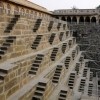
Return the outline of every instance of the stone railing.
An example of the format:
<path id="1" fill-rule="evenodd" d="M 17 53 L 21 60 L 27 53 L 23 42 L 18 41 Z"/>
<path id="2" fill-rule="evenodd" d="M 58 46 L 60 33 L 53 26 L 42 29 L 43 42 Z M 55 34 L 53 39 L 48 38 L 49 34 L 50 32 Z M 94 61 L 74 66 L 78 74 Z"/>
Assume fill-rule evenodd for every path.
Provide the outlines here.
<path id="1" fill-rule="evenodd" d="M 41 16 L 33 14 L 23 12 L 13 11 L 12 11 L 8 9 L 4 9 L 0 8 L 0 14 L 3 14 L 1 15 L 6 14 L 9 16 L 12 15 L 20 15 L 21 17 L 25 17 L 29 19 L 39 18 L 44 19 L 48 21 L 54 20 L 52 21 L 59 23 L 60 23 L 60 22 L 64 24 L 68 23 L 59 19 L 57 19 L 53 17 L 50 16 L 48 17 Z"/>

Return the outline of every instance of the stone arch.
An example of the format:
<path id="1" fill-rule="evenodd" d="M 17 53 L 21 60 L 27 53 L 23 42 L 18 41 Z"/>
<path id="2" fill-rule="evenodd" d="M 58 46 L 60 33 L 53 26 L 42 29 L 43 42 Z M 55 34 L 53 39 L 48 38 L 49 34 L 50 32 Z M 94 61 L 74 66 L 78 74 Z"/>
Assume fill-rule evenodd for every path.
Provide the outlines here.
<path id="1" fill-rule="evenodd" d="M 10 4 L 7 4 L 7 14 L 10 14 L 11 8 Z"/>
<path id="2" fill-rule="evenodd" d="M 72 22 L 76 22 L 75 23 L 77 22 L 77 18 L 75 16 L 72 18 Z"/>
<path id="3" fill-rule="evenodd" d="M 85 20 L 86 23 L 90 23 L 90 17 L 86 17 Z"/>
<path id="4" fill-rule="evenodd" d="M 4 5 L 0 0 L 0 13 L 3 13 Z"/>
<path id="5" fill-rule="evenodd" d="M 19 7 L 17 6 L 15 6 L 14 10 L 14 14 L 18 14 L 19 12 Z"/>
<path id="6" fill-rule="evenodd" d="M 26 8 L 26 17 L 29 17 L 30 16 L 29 12 L 30 13 L 28 8 L 27 10 Z"/>
<path id="7" fill-rule="evenodd" d="M 0 9 L 4 9 L 4 5 L 0 0 Z"/>
<path id="8" fill-rule="evenodd" d="M 35 16 L 39 15 L 38 14 L 35 10 L 34 15 Z"/>
<path id="9" fill-rule="evenodd" d="M 84 23 L 84 17 L 82 15 L 79 19 L 79 23 Z"/>
<path id="10" fill-rule="evenodd" d="M 61 19 L 61 20 L 66 21 L 66 18 L 63 16 Z"/>
<path id="11" fill-rule="evenodd" d="M 24 15 L 25 13 L 25 9 L 23 8 L 21 8 L 21 15 Z"/>
<path id="12" fill-rule="evenodd" d="M 92 23 L 96 23 L 96 17 L 92 17 L 91 20 Z"/>
<path id="13" fill-rule="evenodd" d="M 42 14 L 39 12 L 39 14 L 38 12 L 39 16 L 40 18 Z"/>
<path id="14" fill-rule="evenodd" d="M 67 22 L 70 23 L 71 23 L 71 17 L 69 15 L 67 18 Z"/>
<path id="15" fill-rule="evenodd" d="M 10 10 L 11 10 L 11 8 L 10 4 L 7 4 L 7 9 Z"/>
<path id="16" fill-rule="evenodd" d="M 23 8 L 21 8 L 21 12 L 24 13 L 25 13 L 25 9 Z"/>
<path id="17" fill-rule="evenodd" d="M 31 9 L 30 14 L 31 18 L 35 17 L 32 15 L 34 15 L 34 11 L 32 10 Z"/>
<path id="18" fill-rule="evenodd" d="M 57 16 L 54 18 L 59 19 L 59 17 Z"/>
<path id="19" fill-rule="evenodd" d="M 27 8 L 26 13 L 29 14 L 29 10 Z"/>
<path id="20" fill-rule="evenodd" d="M 31 10 L 31 14 L 35 13 L 33 12 L 35 11 Z"/>

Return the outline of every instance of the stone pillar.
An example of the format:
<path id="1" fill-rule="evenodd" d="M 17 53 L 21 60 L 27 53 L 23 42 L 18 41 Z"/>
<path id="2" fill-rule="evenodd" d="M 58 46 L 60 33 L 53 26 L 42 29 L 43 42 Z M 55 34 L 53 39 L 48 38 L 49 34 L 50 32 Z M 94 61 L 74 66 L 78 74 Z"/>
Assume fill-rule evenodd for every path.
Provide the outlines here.
<path id="1" fill-rule="evenodd" d="M 90 22 L 91 24 L 92 15 L 90 18 Z"/>
<path id="2" fill-rule="evenodd" d="M 99 24 L 99 16 L 96 16 L 96 24 Z"/>
<path id="3" fill-rule="evenodd" d="M 72 19 L 73 17 L 71 15 L 71 22 L 72 24 Z"/>
<path id="4" fill-rule="evenodd" d="M 67 23 L 67 16 L 65 16 L 66 21 Z"/>
<path id="5" fill-rule="evenodd" d="M 79 24 L 79 17 L 77 17 L 77 24 Z"/>
<path id="6" fill-rule="evenodd" d="M 60 21 L 62 17 L 59 17 Z"/>
<path id="7" fill-rule="evenodd" d="M 84 22 L 83 22 L 85 25 L 85 17 L 82 18 L 84 18 Z"/>
<path id="8" fill-rule="evenodd" d="M 84 25 L 85 23 L 86 15 L 85 17 L 84 15 Z"/>

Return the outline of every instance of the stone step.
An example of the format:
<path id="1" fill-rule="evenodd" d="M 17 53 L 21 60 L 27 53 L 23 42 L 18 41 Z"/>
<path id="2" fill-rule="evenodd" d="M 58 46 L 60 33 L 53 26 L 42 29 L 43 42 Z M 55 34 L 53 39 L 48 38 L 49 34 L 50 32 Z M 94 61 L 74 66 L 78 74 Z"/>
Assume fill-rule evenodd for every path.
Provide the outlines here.
<path id="1" fill-rule="evenodd" d="M 16 23 L 16 21 L 12 20 L 10 23 L 15 25 Z"/>
<path id="2" fill-rule="evenodd" d="M 8 47 L 12 44 L 6 42 L 2 44 L 4 45 L 2 46 L 6 46 Z"/>
<path id="3" fill-rule="evenodd" d="M 5 30 L 4 33 L 10 33 L 10 30 Z"/>
<path id="4" fill-rule="evenodd" d="M 38 85 L 44 86 L 48 85 L 46 83 L 40 82 L 39 81 Z"/>
<path id="5" fill-rule="evenodd" d="M 55 73 L 54 76 L 60 76 L 60 74 Z"/>
<path id="6" fill-rule="evenodd" d="M 52 55 L 51 53 L 51 58 L 56 56 L 58 54 L 53 53 Z"/>
<path id="7" fill-rule="evenodd" d="M 36 60 L 42 60 L 44 58 L 40 57 L 36 57 Z"/>
<path id="8" fill-rule="evenodd" d="M 14 23 L 10 23 L 7 25 L 13 27 L 15 24 Z"/>
<path id="9" fill-rule="evenodd" d="M 63 69 L 58 69 L 57 67 L 56 71 L 61 71 Z"/>
<path id="10" fill-rule="evenodd" d="M 34 29 L 38 29 L 40 25 L 40 23 L 36 23 L 34 27 Z"/>
<path id="11" fill-rule="evenodd" d="M 41 91 L 45 91 L 45 87 L 38 86 L 37 85 L 36 90 Z"/>
<path id="12" fill-rule="evenodd" d="M 33 47 L 35 45 L 38 45 L 40 41 L 34 41 L 33 43 Z"/>
<path id="13" fill-rule="evenodd" d="M 44 60 L 43 59 L 43 57 L 41 56 L 37 56 L 35 60 L 40 61 Z"/>
<path id="14" fill-rule="evenodd" d="M 52 80 L 53 83 L 58 83 L 58 80 Z"/>
<path id="15" fill-rule="evenodd" d="M 54 54 L 58 52 L 58 50 L 53 50 L 52 53 L 54 53 Z"/>
<path id="16" fill-rule="evenodd" d="M 20 15 L 14 15 L 15 17 L 20 18 Z"/>
<path id="17" fill-rule="evenodd" d="M 49 57 L 52 59 L 53 59 L 57 58 L 54 56 Z"/>
<path id="18" fill-rule="evenodd" d="M 1 72 L 0 73 L 0 80 L 4 80 L 4 79 L 6 75 L 5 73 Z"/>
<path id="19" fill-rule="evenodd" d="M 36 71 L 31 70 L 30 69 L 29 74 L 36 75 Z"/>
<path id="20" fill-rule="evenodd" d="M 9 49 L 7 48 L 9 47 L 4 46 L 0 47 L 0 48 L 3 52 L 4 49 L 5 51 Z"/>
<path id="21" fill-rule="evenodd" d="M 39 69 L 36 67 L 31 67 L 32 72 L 33 70 L 36 71 Z"/>
<path id="22" fill-rule="evenodd" d="M 38 37 L 42 37 L 44 35 L 37 35 Z"/>
<path id="23" fill-rule="evenodd" d="M 74 83 L 74 80 L 69 80 L 69 83 Z"/>
<path id="24" fill-rule="evenodd" d="M 0 69 L 0 72 L 7 74 L 8 74 L 8 70 L 4 69 Z"/>
<path id="25" fill-rule="evenodd" d="M 66 98 L 59 97 L 58 100 L 66 100 Z"/>
<path id="26" fill-rule="evenodd" d="M 74 77 L 70 77 L 69 80 L 74 80 L 76 78 Z"/>
<path id="27" fill-rule="evenodd" d="M 60 93 L 60 97 L 65 98 L 66 98 L 66 94 L 62 93 Z"/>
<path id="28" fill-rule="evenodd" d="M 5 51 L 1 50 L 0 51 L 0 55 L 4 55 L 5 53 Z"/>
<path id="29" fill-rule="evenodd" d="M 7 30 L 12 30 L 14 28 L 12 27 L 7 26 L 6 29 Z"/>
<path id="30" fill-rule="evenodd" d="M 56 59 L 56 57 L 51 57 L 51 59 L 52 61 Z"/>
<path id="31" fill-rule="evenodd" d="M 17 22 L 18 20 L 18 18 L 14 18 L 10 21 L 14 21 Z"/>
<path id="32" fill-rule="evenodd" d="M 10 36 L 8 37 L 6 38 L 8 39 L 16 39 L 16 36 Z"/>
<path id="33" fill-rule="evenodd" d="M 67 59 L 64 61 L 70 61 L 72 59 Z"/>
<path id="34" fill-rule="evenodd" d="M 35 41 L 40 41 L 42 37 L 36 37 Z"/>
<path id="35" fill-rule="evenodd" d="M 34 60 L 41 61 L 44 59 L 42 57 L 36 57 L 36 59 Z"/>
<path id="36" fill-rule="evenodd" d="M 43 93 L 39 92 L 37 92 L 35 91 L 34 95 L 41 96 L 43 96 Z"/>
<path id="37" fill-rule="evenodd" d="M 59 80 L 59 77 L 55 76 L 52 78 L 55 80 Z"/>
<path id="38" fill-rule="evenodd" d="M 66 65 L 70 63 L 70 61 L 66 61 L 65 63 Z"/>
<path id="39" fill-rule="evenodd" d="M 58 48 L 54 48 L 54 50 L 58 50 Z"/>
<path id="40" fill-rule="evenodd" d="M 59 65 L 58 64 L 56 69 L 62 69 L 62 66 Z"/>
<path id="41" fill-rule="evenodd" d="M 42 93 L 43 95 L 44 91 L 35 90 L 35 92 Z"/>
<path id="42" fill-rule="evenodd" d="M 62 49 L 63 48 L 66 48 L 67 45 L 63 45 Z"/>
<path id="43" fill-rule="evenodd" d="M 36 95 L 32 97 L 32 100 L 42 100 L 41 97 L 42 96 L 36 96 Z"/>
<path id="44" fill-rule="evenodd" d="M 46 88 L 46 85 L 44 85 L 38 84 L 37 87 L 44 89 Z"/>
<path id="45" fill-rule="evenodd" d="M 44 57 L 44 55 L 42 54 L 37 54 L 38 57 Z"/>
<path id="46" fill-rule="evenodd" d="M 57 65 L 57 68 L 62 68 L 62 65 Z"/>
<path id="47" fill-rule="evenodd" d="M 32 44 L 32 47 L 36 47 L 40 44 Z"/>
<path id="48" fill-rule="evenodd" d="M 56 74 L 61 74 L 61 71 L 55 71 Z"/>
<path id="49" fill-rule="evenodd" d="M 55 39 L 50 39 L 49 42 L 51 42 Z"/>
<path id="50" fill-rule="evenodd" d="M 35 60 L 34 63 L 37 63 L 39 64 L 43 61 L 39 60 L 39 61 Z"/>
<path id="51" fill-rule="evenodd" d="M 37 48 L 32 46 L 32 47 L 30 48 L 35 49 Z"/>
<path id="52" fill-rule="evenodd" d="M 2 59 L 2 55 L 0 55 L 0 59 Z"/>
<path id="53" fill-rule="evenodd" d="M 40 67 L 39 66 L 39 64 L 32 64 L 32 66 Z"/>
<path id="54" fill-rule="evenodd" d="M 51 40 L 55 38 L 55 35 L 51 36 L 49 40 Z"/>
<path id="55" fill-rule="evenodd" d="M 6 42 L 11 43 L 15 42 L 14 41 L 13 39 L 7 39 Z"/>
<path id="56" fill-rule="evenodd" d="M 65 90 L 62 90 L 61 89 L 60 94 L 64 93 L 62 94 L 66 94 L 69 93 Z"/>

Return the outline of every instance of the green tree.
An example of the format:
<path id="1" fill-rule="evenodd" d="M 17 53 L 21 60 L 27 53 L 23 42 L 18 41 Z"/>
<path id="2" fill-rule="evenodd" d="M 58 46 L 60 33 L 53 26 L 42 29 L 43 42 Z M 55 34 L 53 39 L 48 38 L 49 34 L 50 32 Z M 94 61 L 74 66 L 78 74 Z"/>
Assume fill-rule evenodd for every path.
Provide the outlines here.
<path id="1" fill-rule="evenodd" d="M 96 9 L 100 9 L 100 5 L 96 7 Z"/>

